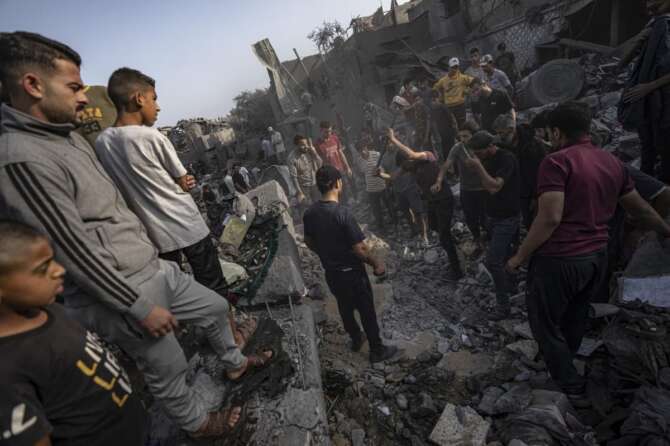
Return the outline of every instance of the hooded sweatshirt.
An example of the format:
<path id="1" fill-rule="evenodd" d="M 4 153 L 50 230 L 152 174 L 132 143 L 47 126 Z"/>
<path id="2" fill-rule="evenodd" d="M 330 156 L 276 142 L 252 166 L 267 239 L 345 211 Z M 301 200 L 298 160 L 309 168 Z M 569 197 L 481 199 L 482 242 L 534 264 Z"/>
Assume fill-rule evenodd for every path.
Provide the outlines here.
<path id="1" fill-rule="evenodd" d="M 56 259 L 67 268 L 65 299 L 67 306 L 74 307 L 102 303 L 122 313 L 129 313 L 138 320 L 144 319 L 154 306 L 149 296 L 139 296 L 138 285 L 155 275 L 158 270 L 157 252 L 140 221 L 129 209 L 120 193 L 97 159 L 91 147 L 82 136 L 74 132 L 74 125 L 46 123 L 3 104 L 1 108 L 2 131 L 0 137 L 0 215 L 20 221 L 35 227 L 47 234 L 54 244 Z"/>

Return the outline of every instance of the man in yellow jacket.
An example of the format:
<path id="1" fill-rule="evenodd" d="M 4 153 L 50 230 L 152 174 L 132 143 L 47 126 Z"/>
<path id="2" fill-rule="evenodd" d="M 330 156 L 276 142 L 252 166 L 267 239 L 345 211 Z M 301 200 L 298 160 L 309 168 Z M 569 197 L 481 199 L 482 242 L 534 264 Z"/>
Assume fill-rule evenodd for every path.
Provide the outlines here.
<path id="1" fill-rule="evenodd" d="M 441 93 L 443 102 L 447 105 L 456 118 L 459 128 L 466 122 L 466 109 L 465 100 L 471 83 L 474 78 L 460 71 L 460 62 L 458 58 L 452 58 L 449 62 L 449 70 L 447 74 L 434 85 L 433 89 Z"/>

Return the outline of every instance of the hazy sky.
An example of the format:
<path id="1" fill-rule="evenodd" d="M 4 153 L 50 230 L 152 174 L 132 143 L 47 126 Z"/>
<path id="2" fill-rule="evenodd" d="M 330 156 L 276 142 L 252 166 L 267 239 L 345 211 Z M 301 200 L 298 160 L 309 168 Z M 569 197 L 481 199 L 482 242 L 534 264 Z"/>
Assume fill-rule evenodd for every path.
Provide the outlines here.
<path id="1" fill-rule="evenodd" d="M 325 21 L 337 20 L 347 27 L 353 17 L 372 14 L 380 4 L 380 0 L 150 0 L 0 0 L 0 31 L 24 30 L 40 33 L 68 44 L 80 53 L 83 59 L 82 74 L 85 82 L 92 85 L 106 85 L 108 77 L 116 68 L 127 66 L 141 70 L 156 79 L 160 105 L 162 110 L 158 125 L 173 125 L 179 119 L 199 116 L 214 117 L 226 115 L 232 106 L 232 99 L 242 90 L 268 87 L 269 81 L 265 71 L 251 51 L 251 44 L 266 37 L 270 39 L 281 60 L 292 59 L 294 46 L 303 57 L 316 51 L 314 45 L 306 37 L 313 28 Z M 383 0 L 385 11 L 390 7 L 390 0 Z"/>

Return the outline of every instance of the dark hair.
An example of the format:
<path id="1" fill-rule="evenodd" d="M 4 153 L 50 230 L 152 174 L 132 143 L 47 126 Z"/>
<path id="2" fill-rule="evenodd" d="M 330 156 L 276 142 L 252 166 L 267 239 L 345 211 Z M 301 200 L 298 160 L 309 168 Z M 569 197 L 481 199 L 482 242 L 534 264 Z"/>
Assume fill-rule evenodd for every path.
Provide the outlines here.
<path id="1" fill-rule="evenodd" d="M 472 47 L 474 48 L 471 48 L 469 54 L 470 52 L 470 55 L 474 54 L 476 52 L 481 53 L 480 49 L 476 47 Z"/>
<path id="2" fill-rule="evenodd" d="M 323 129 L 331 128 L 332 126 L 330 122 L 328 121 L 321 121 L 320 124 L 320 128 Z"/>
<path id="3" fill-rule="evenodd" d="M 473 135 L 473 136 L 467 144 L 467 148 L 473 151 L 480 151 L 488 149 L 495 142 L 495 138 L 492 134 L 485 130 L 481 130 Z"/>
<path id="4" fill-rule="evenodd" d="M 297 144 L 302 140 L 307 140 L 307 137 L 300 134 L 296 134 L 294 137 L 293 141 L 295 145 L 299 145 Z"/>
<path id="5" fill-rule="evenodd" d="M 155 80 L 139 71 L 131 68 L 124 67 L 116 70 L 110 77 L 107 88 L 108 94 L 118 111 L 122 111 L 130 102 L 133 95 L 139 91 L 145 91 L 150 88 L 155 88 Z"/>
<path id="6" fill-rule="evenodd" d="M 6 274 L 12 271 L 15 267 L 22 254 L 26 253 L 30 245 L 38 240 L 47 239 L 47 237 L 36 229 L 31 226 L 20 222 L 4 219 L 0 219 L 0 275 Z"/>
<path id="7" fill-rule="evenodd" d="M 506 49 L 506 44 L 503 42 L 501 42 L 497 47 L 498 50 L 502 50 Z"/>
<path id="8" fill-rule="evenodd" d="M 476 133 L 480 130 L 480 125 L 479 127 L 478 123 L 473 120 L 467 120 L 459 129 L 459 131 L 464 131 L 462 130 L 468 131 L 474 135 Z"/>
<path id="9" fill-rule="evenodd" d="M 323 194 L 327 193 L 335 187 L 338 180 L 342 178 L 341 174 L 338 169 L 333 166 L 329 165 L 323 165 L 316 173 L 316 181 L 319 191 Z"/>
<path id="10" fill-rule="evenodd" d="M 543 129 L 547 127 L 548 125 L 547 120 L 548 116 L 551 112 L 551 110 L 544 110 L 538 114 L 531 120 L 530 125 L 531 128 L 534 129 L 542 128 Z"/>
<path id="11" fill-rule="evenodd" d="M 81 63 L 80 55 L 67 45 L 34 33 L 18 31 L 11 33 L 0 33 L 0 83 L 4 84 L 5 95 L 10 96 L 8 92 L 25 71 L 35 67 L 50 72 L 56 69 L 55 60 L 60 59 L 70 61 L 79 67 Z"/>
<path id="12" fill-rule="evenodd" d="M 481 85 L 481 86 L 485 85 L 485 84 L 483 80 L 477 77 L 474 77 L 471 82 L 470 85 L 470 87 L 477 85 Z"/>
<path id="13" fill-rule="evenodd" d="M 559 105 L 547 115 L 547 127 L 556 128 L 564 134 L 570 142 L 574 142 L 584 136 L 589 134 L 591 126 L 592 117 L 590 109 L 588 105 L 580 102 L 570 101 Z"/>

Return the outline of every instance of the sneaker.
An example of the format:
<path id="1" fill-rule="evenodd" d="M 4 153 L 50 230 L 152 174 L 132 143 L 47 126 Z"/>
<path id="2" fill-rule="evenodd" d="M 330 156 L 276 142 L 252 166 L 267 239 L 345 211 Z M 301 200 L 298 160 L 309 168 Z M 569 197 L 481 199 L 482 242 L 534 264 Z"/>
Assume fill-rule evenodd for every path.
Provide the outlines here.
<path id="1" fill-rule="evenodd" d="M 352 339 L 350 345 L 351 351 L 355 352 L 359 352 L 364 344 L 367 340 L 366 334 L 362 334 L 358 339 Z"/>
<path id="2" fill-rule="evenodd" d="M 399 351 L 398 347 L 394 346 L 383 346 L 370 352 L 370 362 L 373 363 L 383 362 L 392 358 L 396 355 Z"/>
<path id="3" fill-rule="evenodd" d="M 511 315 L 511 310 L 510 306 L 498 305 L 496 309 L 489 317 L 490 320 L 495 321 L 500 321 L 508 319 Z"/>

